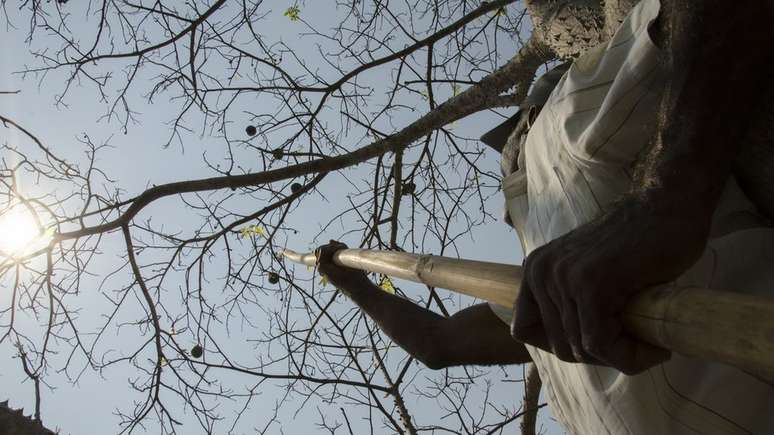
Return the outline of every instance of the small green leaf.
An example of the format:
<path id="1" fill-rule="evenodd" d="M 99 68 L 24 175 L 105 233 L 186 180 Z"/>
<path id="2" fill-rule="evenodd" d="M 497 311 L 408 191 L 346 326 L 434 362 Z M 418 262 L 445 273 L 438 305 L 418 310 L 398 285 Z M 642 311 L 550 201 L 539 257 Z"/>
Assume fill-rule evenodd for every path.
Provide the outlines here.
<path id="1" fill-rule="evenodd" d="M 291 6 L 285 11 L 283 15 L 287 17 L 292 21 L 294 22 L 299 20 L 300 8 L 297 6 Z"/>
<path id="2" fill-rule="evenodd" d="M 240 237 L 247 238 L 253 235 L 255 235 L 266 238 L 266 231 L 264 227 L 256 225 L 251 225 L 246 227 L 245 227 L 240 230 Z"/>
<path id="3" fill-rule="evenodd" d="M 395 294 L 395 289 L 393 284 L 389 276 L 385 275 L 381 275 L 379 286 L 382 290 L 386 292 L 391 294 Z"/>

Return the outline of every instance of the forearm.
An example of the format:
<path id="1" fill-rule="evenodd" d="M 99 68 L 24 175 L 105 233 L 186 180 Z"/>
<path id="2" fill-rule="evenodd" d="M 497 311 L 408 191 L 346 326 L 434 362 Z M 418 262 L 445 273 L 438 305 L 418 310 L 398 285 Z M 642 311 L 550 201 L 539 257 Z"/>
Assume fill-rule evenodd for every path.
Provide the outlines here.
<path id="1" fill-rule="evenodd" d="M 438 365 L 439 353 L 436 348 L 441 344 L 438 337 L 441 325 L 445 318 L 408 300 L 386 292 L 368 280 L 364 280 L 356 284 L 347 286 L 340 289 L 371 318 L 376 322 L 380 329 L 409 354 L 431 367 Z"/>
<path id="2" fill-rule="evenodd" d="M 447 318 L 439 315 L 406 299 L 385 292 L 369 281 L 353 284 L 341 290 L 379 325 L 380 329 L 405 351 L 431 368 L 438 369 L 453 366 L 471 364 L 486 365 L 523 363 L 531 360 L 523 344 L 517 342 L 510 337 L 508 326 L 497 318 L 488 306 L 481 304 L 464 309 Z"/>
<path id="3" fill-rule="evenodd" d="M 732 162 L 740 147 L 757 101 L 761 81 L 767 79 L 769 59 L 762 48 L 772 41 L 765 18 L 767 6 L 750 4 L 734 5 L 720 1 L 686 2 L 682 0 L 662 0 L 662 10 L 656 25 L 657 42 L 663 50 L 667 86 L 662 102 L 659 133 L 653 148 L 642 167 L 641 177 L 635 191 L 639 198 L 665 213 L 693 214 L 692 218 L 704 217 L 708 229 L 710 216 L 730 172 Z"/>

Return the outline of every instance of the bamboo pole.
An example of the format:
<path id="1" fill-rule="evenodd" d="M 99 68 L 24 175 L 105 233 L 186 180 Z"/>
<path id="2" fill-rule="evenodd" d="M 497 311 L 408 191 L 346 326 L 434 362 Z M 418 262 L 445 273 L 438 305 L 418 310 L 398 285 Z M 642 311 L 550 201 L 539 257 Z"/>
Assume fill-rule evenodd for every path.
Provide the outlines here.
<path id="1" fill-rule="evenodd" d="M 685 355 L 734 365 L 756 375 L 769 382 L 774 382 L 774 298 L 698 288 L 675 288 L 661 287 L 646 291 L 636 296 L 624 312 L 623 322 L 627 332 L 644 341 Z M 383 274 L 461 293 L 510 308 L 518 295 L 522 272 L 519 266 L 427 255 L 357 249 L 344 249 L 335 253 L 333 259 L 335 264 Z M 315 265 L 316 258 L 313 253 L 300 254 L 286 249 L 282 254 L 291 261 L 311 266 Z"/>

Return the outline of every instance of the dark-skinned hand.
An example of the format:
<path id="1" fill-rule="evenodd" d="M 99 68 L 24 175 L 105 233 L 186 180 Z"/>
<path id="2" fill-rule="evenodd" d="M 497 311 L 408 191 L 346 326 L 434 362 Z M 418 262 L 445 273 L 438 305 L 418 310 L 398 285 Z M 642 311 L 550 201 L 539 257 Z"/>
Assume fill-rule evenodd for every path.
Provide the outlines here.
<path id="1" fill-rule="evenodd" d="M 622 202 L 616 210 L 535 250 L 526 258 L 520 293 L 515 304 L 511 333 L 515 339 L 553 353 L 563 361 L 596 364 L 613 367 L 627 374 L 635 374 L 670 358 L 668 351 L 637 340 L 623 330 L 621 315 L 632 296 L 654 285 L 673 280 L 697 259 L 704 247 L 709 229 L 709 217 L 704 215 L 680 216 L 662 208 L 657 213 L 650 204 L 635 199 Z"/>
<path id="2" fill-rule="evenodd" d="M 372 284 L 365 273 L 361 270 L 337 265 L 333 261 L 333 255 L 338 251 L 349 247 L 345 244 L 331 239 L 328 244 L 318 247 L 315 251 L 315 255 L 317 259 L 317 268 L 319 273 L 327 278 L 330 283 L 349 296 L 354 291 L 356 291 Z"/>

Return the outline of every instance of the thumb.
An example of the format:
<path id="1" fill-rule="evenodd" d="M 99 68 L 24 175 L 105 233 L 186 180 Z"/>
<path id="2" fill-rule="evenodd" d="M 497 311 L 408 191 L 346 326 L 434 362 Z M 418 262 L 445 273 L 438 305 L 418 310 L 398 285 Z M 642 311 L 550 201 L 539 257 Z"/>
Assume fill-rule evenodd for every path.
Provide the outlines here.
<path id="1" fill-rule="evenodd" d="M 539 307 L 533 295 L 528 283 L 525 279 L 521 285 L 517 298 L 514 305 L 512 322 L 511 323 L 511 334 L 514 339 L 523 343 L 529 344 L 550 352 L 551 350 L 543 326 Z"/>

